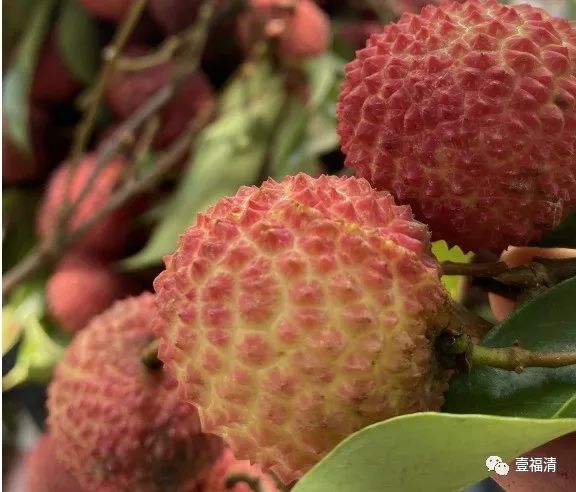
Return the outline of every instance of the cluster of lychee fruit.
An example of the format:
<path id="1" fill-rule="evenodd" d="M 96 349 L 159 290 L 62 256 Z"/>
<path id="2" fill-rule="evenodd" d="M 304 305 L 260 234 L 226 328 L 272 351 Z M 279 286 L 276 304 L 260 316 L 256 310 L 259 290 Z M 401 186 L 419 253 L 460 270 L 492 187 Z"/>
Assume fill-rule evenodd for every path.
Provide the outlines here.
<path id="1" fill-rule="evenodd" d="M 49 386 L 49 430 L 29 465 L 35 474 L 52 467 L 62 482 L 58 490 L 218 492 L 226 490 L 275 490 L 300 478 L 347 436 L 373 423 L 407 413 L 439 410 L 453 370 L 442 367 L 435 355 L 435 340 L 453 320 L 452 303 L 440 280 L 440 268 L 429 247 L 432 237 L 469 250 L 499 253 L 509 245 L 528 245 L 559 224 L 576 205 L 576 27 L 531 6 L 505 6 L 494 0 L 471 0 L 426 6 L 419 14 L 404 13 L 398 22 L 374 30 L 347 68 L 338 104 L 338 130 L 347 166 L 357 171 L 352 177 L 298 175 L 243 188 L 197 215 L 195 224 L 181 235 L 175 252 L 165 258 L 165 269 L 154 279 L 154 292 L 118 300 L 135 292 L 108 265 L 126 250 L 131 221 L 147 198 L 139 198 L 100 221 L 58 265 L 46 288 L 50 311 L 64 329 L 76 333 Z M 313 1 L 252 1 L 238 24 L 239 39 L 247 50 L 264 38 L 272 39 L 278 58 L 288 63 L 326 51 L 329 29 L 327 17 Z M 129 165 L 119 157 L 100 169 L 95 155 L 87 155 L 77 166 L 63 165 L 51 178 L 38 220 L 38 232 L 46 242 L 57 228 L 63 204 L 82 198 L 67 223 L 73 232 L 106 203 Z M 107 89 L 107 103 L 120 118 L 127 117 L 171 77 L 174 66 L 166 64 L 133 74 L 119 73 Z M 213 101 L 213 91 L 203 74 L 196 75 L 161 115 L 162 125 L 155 143 L 160 149 L 174 140 L 191 116 Z M 87 8 L 106 19 L 123 17 L 130 2 L 84 2 Z M 152 13 L 180 7 L 176 1 L 151 2 Z M 197 4 L 191 1 L 185 15 L 196 16 Z M 164 21 L 168 32 L 182 29 Z M 82 193 L 92 178 L 95 186 Z"/>

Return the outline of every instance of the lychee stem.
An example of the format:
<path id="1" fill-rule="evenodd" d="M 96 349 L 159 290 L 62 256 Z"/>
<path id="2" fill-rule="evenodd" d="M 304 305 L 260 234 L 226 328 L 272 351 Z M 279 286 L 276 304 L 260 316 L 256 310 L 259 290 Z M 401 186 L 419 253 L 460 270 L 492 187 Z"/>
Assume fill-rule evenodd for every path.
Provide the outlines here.
<path id="1" fill-rule="evenodd" d="M 462 275 L 471 276 L 477 278 L 477 283 L 489 291 L 514 299 L 521 297 L 526 297 L 525 293 L 534 294 L 542 291 L 568 279 L 576 276 L 576 258 L 555 259 L 536 257 L 529 263 L 511 268 L 501 261 L 489 263 L 464 263 L 446 262 L 442 263 L 442 275 Z"/>
<path id="2" fill-rule="evenodd" d="M 519 373 L 526 367 L 535 367 L 558 368 L 576 364 L 576 351 L 550 352 L 535 352 L 521 348 L 518 343 L 508 347 L 496 348 L 486 347 L 475 344 L 467 334 L 455 334 L 448 332 L 444 332 L 436 339 L 436 349 L 438 353 L 440 363 L 447 366 L 467 370 L 474 366 L 489 366 Z"/>
<path id="3" fill-rule="evenodd" d="M 163 363 L 158 357 L 158 340 L 154 340 L 146 347 L 142 353 L 141 357 L 141 361 L 146 368 L 152 370 L 157 370 L 163 367 Z"/>

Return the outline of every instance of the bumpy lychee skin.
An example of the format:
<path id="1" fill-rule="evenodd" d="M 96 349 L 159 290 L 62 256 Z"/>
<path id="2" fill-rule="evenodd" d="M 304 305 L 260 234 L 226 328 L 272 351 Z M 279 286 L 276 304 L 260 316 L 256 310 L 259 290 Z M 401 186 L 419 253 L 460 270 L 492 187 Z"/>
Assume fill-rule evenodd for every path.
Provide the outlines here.
<path id="1" fill-rule="evenodd" d="M 309 0 L 251 0 L 247 11 L 239 18 L 238 27 L 239 40 L 245 51 L 249 51 L 255 42 L 265 39 L 278 39 L 278 56 L 282 59 L 290 61 L 297 61 L 322 54 L 327 50 L 330 40 L 330 22 L 325 13 L 313 2 Z"/>
<path id="2" fill-rule="evenodd" d="M 49 425 L 59 458 L 84 487 L 90 490 L 155 492 L 166 491 L 189 492 L 201 473 L 221 453 L 221 442 L 216 438 L 201 433 L 197 412 L 193 406 L 180 400 L 175 390 L 166 387 L 163 369 L 148 369 L 141 361 L 141 354 L 153 338 L 151 320 L 157 315 L 152 294 L 147 294 L 117 302 L 113 307 L 93 320 L 88 327 L 76 336 L 56 370 L 54 378 L 48 390 Z"/>
<path id="3" fill-rule="evenodd" d="M 129 116 L 157 91 L 173 79 L 176 65 L 172 62 L 135 72 L 119 72 L 111 78 L 107 86 L 105 96 L 110 109 L 119 117 L 123 119 Z M 214 95 L 212 87 L 203 73 L 198 72 L 191 78 L 172 100 L 160 112 L 161 123 L 154 142 L 154 148 L 163 149 L 177 138 L 200 112 L 207 110 L 214 104 Z M 147 52 L 144 48 L 136 46 L 126 51 L 132 56 L 138 56 Z"/>
<path id="4" fill-rule="evenodd" d="M 61 164 L 51 178 L 41 204 L 38 216 L 37 225 L 38 234 L 42 240 L 47 240 L 53 233 L 68 188 L 69 191 L 70 204 L 79 198 L 90 178 L 97 164 L 97 155 L 87 154 L 74 169 L 69 189 L 68 187 L 70 169 L 66 163 Z M 128 239 L 130 228 L 130 220 L 134 215 L 136 204 L 130 203 L 100 220 L 74 247 L 76 250 L 89 253 L 107 258 L 117 256 L 123 249 Z M 105 205 L 113 192 L 120 183 L 122 175 L 126 169 L 127 163 L 125 159 L 118 157 L 107 163 L 96 179 L 90 186 L 90 190 L 86 195 L 69 221 L 69 229 L 74 230 L 93 217 L 98 210 Z"/>
<path id="5" fill-rule="evenodd" d="M 56 452 L 55 445 L 52 438 L 47 434 L 42 436 L 28 456 L 27 456 L 25 468 L 25 492 L 83 492 L 82 488 L 56 457 Z"/>
<path id="6" fill-rule="evenodd" d="M 46 292 L 48 311 L 64 332 L 74 333 L 85 327 L 92 318 L 104 311 L 116 301 L 130 294 L 131 290 L 129 283 L 119 274 L 111 268 L 109 262 L 105 262 L 89 256 L 73 253 L 64 258 L 55 270 L 47 283 Z"/>
<path id="7" fill-rule="evenodd" d="M 239 459 L 248 459 L 278 474 L 287 484 L 302 475 L 343 438 L 369 424 L 400 414 L 440 408 L 448 375 L 437 369 L 430 345 L 437 332 L 436 318 L 444 310 L 446 294 L 440 283 L 437 265 L 430 255 L 427 228 L 414 220 L 408 206 L 396 206 L 388 193 L 374 191 L 364 179 L 323 176 L 317 179 L 301 174 L 278 183 L 270 179 L 260 187 L 242 187 L 234 198 L 225 198 L 197 218 L 197 223 L 182 235 L 175 253 L 165 259 L 166 269 L 155 280 L 159 313 L 156 330 L 160 340 L 159 355 L 179 385 L 184 398 L 198 406 L 204 430 L 221 436 Z"/>
<path id="8" fill-rule="evenodd" d="M 255 489 L 249 486 L 246 482 L 239 482 L 232 484 L 231 480 L 242 476 L 249 479 L 258 484 L 258 489 L 262 492 L 280 492 L 271 476 L 265 474 L 259 466 L 251 464 L 248 460 L 237 460 L 231 450 L 226 448 L 220 457 L 207 474 L 206 478 L 201 481 L 198 488 L 200 492 L 250 492 Z"/>
<path id="9" fill-rule="evenodd" d="M 95 16 L 107 20 L 117 22 L 121 20 L 127 13 L 133 1 L 134 0 L 80 0 L 81 3 L 85 8 L 89 12 Z"/>
<path id="10" fill-rule="evenodd" d="M 387 26 L 382 34 L 372 36 L 365 47 L 347 67 L 338 107 L 339 133 L 347 164 L 378 188 L 390 190 L 400 203 L 410 204 L 416 216 L 430 226 L 434 236 L 469 250 L 488 249 L 498 253 L 509 245 L 524 245 L 539 238 L 543 232 L 556 226 L 576 203 L 576 29 L 567 20 L 551 17 L 541 10 L 527 5 L 505 6 L 494 0 L 472 0 L 466 3 L 448 2 L 438 7 L 426 6 L 420 15 L 404 14 L 398 23 Z"/>

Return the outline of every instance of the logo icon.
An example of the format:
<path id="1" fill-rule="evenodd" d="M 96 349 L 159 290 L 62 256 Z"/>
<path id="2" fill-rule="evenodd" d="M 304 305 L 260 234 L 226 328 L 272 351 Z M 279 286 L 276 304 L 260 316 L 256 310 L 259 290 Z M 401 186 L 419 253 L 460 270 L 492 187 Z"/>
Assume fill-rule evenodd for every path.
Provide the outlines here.
<path id="1" fill-rule="evenodd" d="M 499 456 L 489 456 L 486 460 L 486 466 L 489 471 L 493 471 L 497 474 L 503 476 L 507 475 L 509 472 L 509 465 L 503 462 Z"/>

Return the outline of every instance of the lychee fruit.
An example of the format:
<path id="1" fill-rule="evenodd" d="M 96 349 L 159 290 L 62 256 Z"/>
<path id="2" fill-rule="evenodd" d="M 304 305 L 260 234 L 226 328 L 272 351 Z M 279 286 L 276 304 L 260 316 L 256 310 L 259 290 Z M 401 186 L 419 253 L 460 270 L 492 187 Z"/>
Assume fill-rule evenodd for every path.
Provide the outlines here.
<path id="1" fill-rule="evenodd" d="M 246 460 L 237 460 L 230 449 L 226 448 L 218 460 L 212 467 L 205 478 L 199 483 L 199 492 L 251 492 L 254 490 L 258 490 L 262 492 L 280 492 L 272 477 L 264 473 L 258 465 L 254 465 Z M 249 486 L 249 482 L 254 486 Z"/>
<path id="2" fill-rule="evenodd" d="M 25 470 L 25 492 L 82 492 L 82 488 L 56 457 L 55 443 L 49 435 L 45 434 L 39 440 L 26 459 Z"/>
<path id="3" fill-rule="evenodd" d="M 117 72 L 111 77 L 107 86 L 105 95 L 108 106 L 119 117 L 123 119 L 128 117 L 156 92 L 164 86 L 168 85 L 175 76 L 177 68 L 174 62 L 167 63 L 135 72 Z M 201 112 L 209 109 L 214 103 L 214 95 L 212 87 L 203 73 L 197 72 L 179 91 L 176 95 L 160 112 L 160 127 L 154 141 L 154 148 L 163 149 L 171 143 L 186 130 L 188 124 Z M 126 52 L 130 56 L 139 56 L 145 54 L 145 49 L 138 47 L 132 47 Z"/>
<path id="4" fill-rule="evenodd" d="M 328 48 L 330 41 L 330 22 L 326 14 L 311 0 L 250 0 L 247 11 L 238 19 L 238 32 L 239 40 L 245 51 L 249 51 L 256 42 L 266 39 L 275 40 L 277 44 L 277 55 L 284 60 L 298 61 L 323 54 Z"/>
<path id="5" fill-rule="evenodd" d="M 31 97 L 37 101 L 48 104 L 55 104 L 64 102 L 74 97 L 78 92 L 81 86 L 64 62 L 57 43 L 56 35 L 53 31 L 49 35 L 40 54 L 33 77 L 31 91 Z"/>
<path id="6" fill-rule="evenodd" d="M 166 268 L 154 281 L 159 312 L 156 328 L 160 341 L 159 356 L 178 384 L 184 399 L 197 405 L 204 430 L 221 436 L 239 459 L 248 459 L 275 473 L 286 483 L 297 479 L 345 437 L 370 424 L 405 413 L 440 409 L 449 374 L 438 367 L 433 352 L 434 339 L 443 329 L 448 296 L 439 279 L 438 265 L 431 255 L 427 227 L 413 219 L 409 206 L 396 206 L 390 194 L 373 190 L 365 179 L 324 175 L 316 179 L 301 173 L 278 182 L 269 179 L 260 187 L 242 187 L 234 198 L 225 198 L 197 217 L 197 222 L 180 237 L 176 253 L 165 258 Z"/>
<path id="7" fill-rule="evenodd" d="M 118 22 L 122 20 L 129 10 L 133 0 L 80 0 L 80 2 L 88 12 L 97 17 L 109 21 Z"/>
<path id="8" fill-rule="evenodd" d="M 557 225 L 576 204 L 576 29 L 568 20 L 551 17 L 542 10 L 527 5 L 505 6 L 494 0 L 471 0 L 466 3 L 450 2 L 425 7 L 420 15 L 404 14 L 398 23 L 387 25 L 382 34 L 372 36 L 365 47 L 347 67 L 338 107 L 338 129 L 347 164 L 377 188 L 391 191 L 398 202 L 411 205 L 416 217 L 430 225 L 434 237 L 473 251 L 486 250 L 499 252 L 509 245 L 526 245 Z"/>
<path id="9" fill-rule="evenodd" d="M 48 152 L 46 147 L 47 141 L 47 136 L 48 116 L 46 111 L 35 105 L 31 105 L 29 115 L 29 129 L 31 149 L 30 156 L 20 149 L 11 141 L 8 130 L 9 121 L 3 120 L 2 137 L 2 182 L 6 185 L 15 185 L 35 181 L 41 179 L 47 174 L 49 162 Z"/>
<path id="10" fill-rule="evenodd" d="M 105 262 L 87 255 L 73 253 L 66 256 L 59 264 L 48 281 L 46 288 L 46 293 L 48 312 L 64 332 L 75 333 L 85 327 L 92 318 L 104 311 L 117 300 L 131 294 L 131 287 L 124 277 L 112 269 L 109 262 Z"/>
<path id="11" fill-rule="evenodd" d="M 65 201 L 67 189 L 71 204 L 83 194 L 84 187 L 89 183 L 90 188 L 68 223 L 69 230 L 74 230 L 92 218 L 107 202 L 112 194 L 120 183 L 128 164 L 124 158 L 118 157 L 105 164 L 96 179 L 92 182 L 91 177 L 97 167 L 98 159 L 95 154 L 86 154 L 72 171 L 73 175 L 69 180 L 70 167 L 64 162 L 53 174 L 49 182 L 38 213 L 37 228 L 39 237 L 45 241 L 51 237 L 58 222 L 60 211 Z M 100 221 L 74 245 L 74 249 L 107 258 L 114 257 L 121 253 L 129 237 L 131 220 L 137 207 L 136 202 L 131 202 L 105 217 Z"/>
<path id="12" fill-rule="evenodd" d="M 104 313 L 93 319 L 91 323 L 74 338 L 63 359 L 56 368 L 54 377 L 48 389 L 49 426 L 58 457 L 82 485 L 89 490 L 155 492 L 166 491 L 189 492 L 207 467 L 211 465 L 220 454 L 222 445 L 218 438 L 201 433 L 197 411 L 193 406 L 180 400 L 176 391 L 166 386 L 163 369 L 144 366 L 141 355 L 153 339 L 151 320 L 157 315 L 152 294 L 146 293 L 137 297 L 119 301 Z"/>
<path id="13" fill-rule="evenodd" d="M 175 34 L 193 25 L 196 19 L 201 2 L 200 0 L 149 0 L 148 7 L 151 15 L 162 28 L 169 34 Z M 230 0 L 215 0 L 217 10 L 227 6 Z"/>

